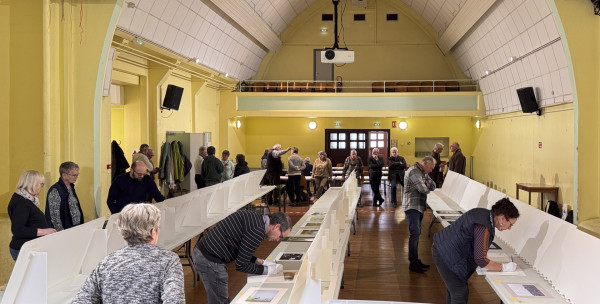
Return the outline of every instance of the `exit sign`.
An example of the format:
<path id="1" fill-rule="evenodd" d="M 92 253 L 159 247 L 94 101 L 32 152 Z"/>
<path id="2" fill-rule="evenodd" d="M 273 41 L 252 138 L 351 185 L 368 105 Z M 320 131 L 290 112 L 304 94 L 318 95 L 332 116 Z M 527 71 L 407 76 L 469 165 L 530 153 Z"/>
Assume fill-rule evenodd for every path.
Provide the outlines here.
<path id="1" fill-rule="evenodd" d="M 380 127 L 380 123 L 376 122 L 378 123 L 374 123 L 375 128 L 376 127 Z"/>

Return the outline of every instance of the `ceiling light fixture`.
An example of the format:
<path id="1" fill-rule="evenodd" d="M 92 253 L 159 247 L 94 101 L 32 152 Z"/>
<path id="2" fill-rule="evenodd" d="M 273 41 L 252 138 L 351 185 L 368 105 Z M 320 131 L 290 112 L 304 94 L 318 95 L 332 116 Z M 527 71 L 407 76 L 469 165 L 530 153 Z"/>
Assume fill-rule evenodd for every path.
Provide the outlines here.
<path id="1" fill-rule="evenodd" d="M 314 130 L 316 129 L 317 125 L 317 123 L 313 121 L 310 121 L 308 125 L 309 129 Z"/>
<path id="2" fill-rule="evenodd" d="M 489 70 L 485 70 L 485 72 L 484 72 L 486 76 L 490 74 L 490 71 Z"/>
<path id="3" fill-rule="evenodd" d="M 481 124 L 480 120 L 477 120 L 475 124 L 476 128 L 479 129 L 481 128 Z"/>
<path id="4" fill-rule="evenodd" d="M 199 59 L 201 58 L 195 58 L 195 63 L 198 64 L 199 64 L 201 60 Z"/>
<path id="5" fill-rule="evenodd" d="M 401 130 L 403 130 L 407 129 L 407 123 L 405 121 L 401 121 L 398 126 Z"/>
<path id="6" fill-rule="evenodd" d="M 241 124 L 242 125 L 240 120 L 237 120 L 236 122 L 236 126 L 238 129 L 241 128 Z"/>
<path id="7" fill-rule="evenodd" d="M 509 62 L 513 62 L 515 59 L 515 57 L 511 56 L 509 58 Z"/>

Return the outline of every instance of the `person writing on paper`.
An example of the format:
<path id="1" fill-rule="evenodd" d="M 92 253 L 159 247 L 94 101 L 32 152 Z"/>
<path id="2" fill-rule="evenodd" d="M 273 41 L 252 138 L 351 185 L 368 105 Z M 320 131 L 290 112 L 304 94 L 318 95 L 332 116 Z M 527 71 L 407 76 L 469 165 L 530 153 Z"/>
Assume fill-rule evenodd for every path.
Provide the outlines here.
<path id="1" fill-rule="evenodd" d="M 288 235 L 292 225 L 290 217 L 286 213 L 278 212 L 268 215 L 262 215 L 246 210 L 239 210 L 222 220 L 199 240 L 194 249 L 192 255 L 195 266 L 202 281 L 207 294 L 208 304 L 229 303 L 228 294 L 228 276 L 226 264 L 236 260 L 236 270 L 245 273 L 259 275 L 269 275 L 283 272 L 283 265 L 255 257 L 254 253 L 265 237 L 270 241 L 278 242 Z"/>
<path id="2" fill-rule="evenodd" d="M 158 208 L 150 204 L 130 204 L 124 207 L 118 216 L 117 223 L 120 231 L 128 246 L 114 252 L 105 257 L 92 272 L 86 280 L 75 297 L 72 303 L 78 304 L 99 303 L 152 303 L 185 303 L 184 280 L 182 266 L 177 254 L 169 250 L 163 249 L 156 246 L 159 237 L 161 213 Z"/>
<path id="3" fill-rule="evenodd" d="M 516 270 L 517 266 L 515 262 L 501 263 L 492 261 L 487 258 L 487 252 L 494 238 L 495 228 L 501 231 L 510 230 L 519 217 L 519 211 L 508 198 L 503 198 L 494 204 L 490 210 L 483 208 L 474 208 L 468 211 L 458 218 L 454 223 L 435 234 L 432 249 L 433 261 L 445 283 L 447 292 L 446 303 L 467 303 L 469 291 L 467 282 L 478 266 L 493 271 L 502 271 L 511 272 Z"/>
<path id="4" fill-rule="evenodd" d="M 35 238 L 56 232 L 56 230 L 48 225 L 44 214 L 39 208 L 39 202 L 38 195 L 44 186 L 45 178 L 39 171 L 29 170 L 22 173 L 18 181 L 15 193 L 12 195 L 7 208 L 9 217 L 11 221 L 11 230 L 13 235 L 9 247 L 11 257 L 16 261 L 22 246 L 26 242 Z"/>

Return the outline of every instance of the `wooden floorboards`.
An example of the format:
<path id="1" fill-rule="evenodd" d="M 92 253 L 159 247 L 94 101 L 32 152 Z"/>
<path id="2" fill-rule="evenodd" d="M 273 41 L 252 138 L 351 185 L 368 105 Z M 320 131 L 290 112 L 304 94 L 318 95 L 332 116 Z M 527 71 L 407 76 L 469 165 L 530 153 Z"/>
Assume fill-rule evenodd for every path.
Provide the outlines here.
<path id="1" fill-rule="evenodd" d="M 432 239 L 427 237 L 427 228 L 432 215 L 430 211 L 426 212 L 423 221 L 422 233 L 419 244 L 419 257 L 425 264 L 431 264 L 431 269 L 424 274 L 413 273 L 408 270 L 408 227 L 401 208 L 395 209 L 390 205 L 389 192 L 383 207 L 372 207 L 370 188 L 364 185 L 362 195 L 363 207 L 358 208 L 357 234 L 350 237 L 351 256 L 345 258 L 344 287 L 340 292 L 339 299 L 351 299 L 417 302 L 430 303 L 445 303 L 445 286 L 431 259 L 431 249 Z M 474 274 L 469 281 L 470 294 L 468 303 L 501 303 L 498 297 L 483 277 Z M 206 303 L 206 296 L 201 281 L 197 282 L 197 286 L 193 287 L 192 274 L 189 267 L 184 267 L 186 299 L 188 303 Z M 235 270 L 235 264 L 227 265 L 229 276 L 229 295 L 232 300 L 246 283 L 246 275 Z M 276 247 L 276 243 L 264 241 L 254 254 L 259 257 L 265 257 Z M 294 224 L 304 213 L 309 206 L 287 208 Z M 442 226 L 435 224 L 432 233 L 439 231 Z M 277 211 L 276 207 L 271 211 Z"/>

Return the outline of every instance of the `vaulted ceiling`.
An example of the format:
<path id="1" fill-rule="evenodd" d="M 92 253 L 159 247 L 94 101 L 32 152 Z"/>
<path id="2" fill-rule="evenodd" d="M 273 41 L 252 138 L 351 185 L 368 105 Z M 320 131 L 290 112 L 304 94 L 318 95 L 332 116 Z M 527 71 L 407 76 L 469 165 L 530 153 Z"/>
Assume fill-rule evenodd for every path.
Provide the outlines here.
<path id="1" fill-rule="evenodd" d="M 572 101 L 571 75 L 565 53 L 566 47 L 561 38 L 562 27 L 555 11 L 553 0 L 402 0 L 404 6 L 420 15 L 438 35 L 437 45 L 443 54 L 452 54 L 465 75 L 479 81 L 485 99 L 487 115 L 520 110 L 520 106 L 515 90 L 520 87 L 531 86 L 535 88 L 537 97 L 542 106 Z M 283 44 L 279 36 L 293 20 L 315 2 L 330 0 L 127 0 L 119 20 L 118 29 L 145 40 L 209 68 L 238 79 L 249 79 L 255 75 L 267 53 L 276 51 Z M 341 0 L 349 5 L 362 6 L 373 6 L 378 1 L 395 1 L 391 0 Z"/>

